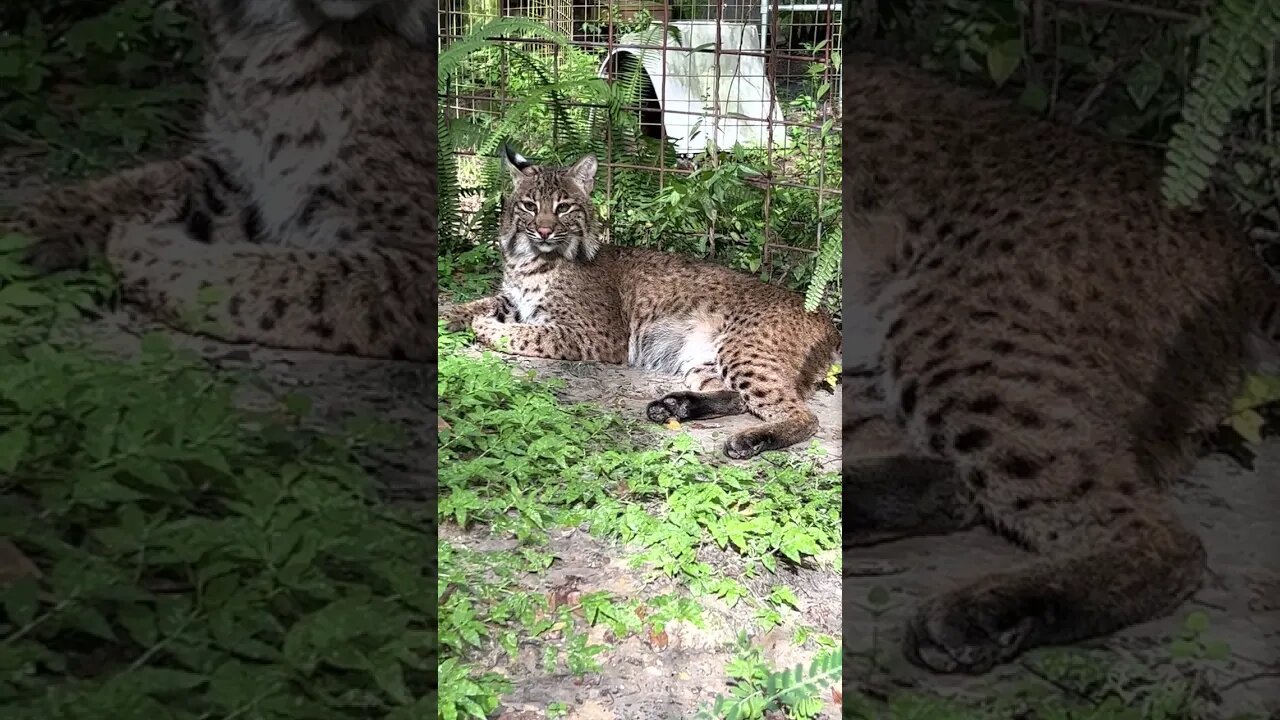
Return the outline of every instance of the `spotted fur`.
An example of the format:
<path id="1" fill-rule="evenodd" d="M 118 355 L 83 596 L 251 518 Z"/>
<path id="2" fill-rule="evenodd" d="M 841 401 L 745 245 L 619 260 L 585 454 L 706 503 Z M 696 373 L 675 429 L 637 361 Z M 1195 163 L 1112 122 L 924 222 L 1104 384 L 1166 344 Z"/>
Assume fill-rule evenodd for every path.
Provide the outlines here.
<path id="1" fill-rule="evenodd" d="M 840 341 L 829 315 L 804 311 L 801 297 L 729 269 L 667 253 L 601 244 L 598 218 L 590 198 L 597 170 L 596 158 L 589 156 L 566 168 L 534 165 L 511 152 L 506 162 L 515 184 L 505 203 L 499 241 L 504 260 L 504 278 L 499 295 L 441 311 L 454 329 L 471 325 L 480 341 L 526 356 L 621 363 L 683 376 L 690 390 L 671 393 L 649 404 L 646 416 L 655 423 L 752 412 L 765 423 L 737 433 L 728 440 L 724 452 L 737 460 L 788 446 L 814 435 L 818 419 L 805 403 L 824 376 Z"/>
<path id="2" fill-rule="evenodd" d="M 435 42 L 435 3 L 411 0 L 189 0 L 209 35 L 207 99 L 200 142 L 188 154 L 53 191 L 24 207 L 3 228 L 36 237 L 29 262 L 46 273 L 79 266 L 102 252 L 120 280 L 124 296 L 164 322 L 229 341 L 370 356 L 433 360 L 436 231 Z M 199 302 L 207 302 L 198 324 L 190 321 Z"/>
<path id="3" fill-rule="evenodd" d="M 846 358 L 845 404 L 844 509 L 850 547 L 904 535 L 958 531 L 981 523 L 1034 553 L 1034 559 L 941 592 L 923 603 L 906 630 L 905 653 L 916 663 L 940 672 L 983 672 L 1036 646 L 1074 642 L 1170 613 L 1198 587 L 1207 558 L 1199 538 L 1176 518 L 1162 490 L 1192 463 L 1199 433 L 1225 417 L 1250 359 L 1247 338 L 1274 332 L 1275 287 L 1230 219 L 1216 209 L 1198 213 L 1166 210 L 1159 191 L 1160 159 L 1026 116 L 1009 104 L 900 66 L 857 58 L 844 77 L 846 278 Z"/>

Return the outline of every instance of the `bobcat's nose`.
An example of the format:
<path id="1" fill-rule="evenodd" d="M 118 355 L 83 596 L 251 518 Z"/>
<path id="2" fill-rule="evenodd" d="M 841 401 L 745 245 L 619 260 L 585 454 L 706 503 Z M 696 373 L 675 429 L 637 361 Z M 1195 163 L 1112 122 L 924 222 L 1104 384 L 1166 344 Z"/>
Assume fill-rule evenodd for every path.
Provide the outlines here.
<path id="1" fill-rule="evenodd" d="M 552 235 L 553 229 L 549 227 L 539 227 L 535 229 L 537 233 L 542 239 L 547 239 Z"/>

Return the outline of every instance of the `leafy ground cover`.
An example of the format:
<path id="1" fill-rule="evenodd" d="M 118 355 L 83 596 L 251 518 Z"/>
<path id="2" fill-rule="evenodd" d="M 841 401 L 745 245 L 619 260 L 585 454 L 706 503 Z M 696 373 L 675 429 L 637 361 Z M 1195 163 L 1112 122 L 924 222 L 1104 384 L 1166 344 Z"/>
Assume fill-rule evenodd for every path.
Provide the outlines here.
<path id="1" fill-rule="evenodd" d="M 594 405 L 565 403 L 558 395 L 564 380 L 530 376 L 496 355 L 469 347 L 469 334 L 451 334 L 441 328 L 439 363 L 441 717 L 484 717 L 537 686 L 608 687 L 638 657 L 650 665 L 678 655 L 681 643 L 697 635 L 721 661 L 715 677 L 698 677 L 689 663 L 676 668 L 653 691 L 671 697 L 665 716 L 751 717 L 834 717 L 832 689 L 841 669 L 834 634 L 840 617 L 812 619 L 789 577 L 796 571 L 818 574 L 838 589 L 834 559 L 839 537 L 839 479 L 823 468 L 818 452 L 774 453 L 752 464 L 725 465 L 702 454 L 688 434 L 657 433 Z M 441 259 L 442 282 L 457 298 L 473 295 L 485 287 L 486 252 Z M 779 667 L 761 639 L 785 627 L 801 661 Z M 530 717 L 580 713 L 585 705 L 545 698 L 543 705 L 527 704 Z M 615 558 L 569 578 L 557 569 L 595 551 Z M 716 694 L 686 691 L 690 687 L 716 687 Z M 612 701 L 609 716 L 626 717 Z"/>
<path id="2" fill-rule="evenodd" d="M 0 704 L 9 718 L 292 718 L 421 717 L 434 703 L 435 599 L 430 592 L 435 540 L 423 508 L 379 502 L 374 481 L 351 457 L 363 440 L 357 435 L 326 435 L 302 428 L 307 403 L 294 398 L 267 412 L 248 412 L 236 403 L 236 392 L 248 379 L 214 371 L 200 358 L 174 348 L 164 335 L 144 336 L 140 358 L 119 358 L 92 348 L 75 331 L 82 310 L 95 308 L 107 286 L 101 274 L 33 281 L 12 254 L 24 241 L 4 237 L 0 266 L 0 544 Z"/>

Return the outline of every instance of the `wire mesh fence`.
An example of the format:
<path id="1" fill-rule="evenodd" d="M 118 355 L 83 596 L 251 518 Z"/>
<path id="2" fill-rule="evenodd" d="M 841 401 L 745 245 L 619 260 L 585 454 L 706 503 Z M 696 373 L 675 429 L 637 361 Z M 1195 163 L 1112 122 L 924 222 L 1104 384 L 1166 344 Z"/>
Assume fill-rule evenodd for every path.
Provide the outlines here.
<path id="1" fill-rule="evenodd" d="M 652 246 L 714 258 L 794 287 L 812 286 L 821 251 L 838 252 L 840 187 L 840 5 L 831 0 L 799 3 L 794 0 L 618 0 L 612 4 L 588 0 L 441 0 L 442 144 L 451 155 L 442 166 L 442 194 L 457 193 L 456 216 L 441 219 L 454 227 L 452 242 L 461 247 L 493 237 L 504 174 L 497 158 L 504 143 L 538 162 L 568 162 L 591 151 L 601 162 L 597 201 L 613 242 Z M 818 278 L 829 292 L 833 278 Z"/>

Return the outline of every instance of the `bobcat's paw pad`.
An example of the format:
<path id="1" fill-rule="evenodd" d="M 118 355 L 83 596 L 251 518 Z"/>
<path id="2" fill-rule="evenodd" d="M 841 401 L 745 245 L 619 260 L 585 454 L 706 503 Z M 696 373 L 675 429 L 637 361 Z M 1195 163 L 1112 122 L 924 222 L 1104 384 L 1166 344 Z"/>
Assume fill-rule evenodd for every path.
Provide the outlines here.
<path id="1" fill-rule="evenodd" d="M 655 423 L 664 423 L 673 418 L 680 421 L 689 419 L 691 410 L 691 403 L 687 395 L 682 393 L 671 393 L 658 400 L 649 403 L 646 409 L 646 415 L 649 420 Z"/>
<path id="2" fill-rule="evenodd" d="M 27 247 L 23 253 L 23 262 L 41 274 L 47 274 L 70 269 L 81 269 L 88 264 L 89 256 L 83 241 L 72 234 L 59 235 L 47 237 Z"/>
<path id="3" fill-rule="evenodd" d="M 743 460 L 748 459 L 776 445 L 771 433 L 759 430 L 746 430 L 731 436 L 724 446 L 724 451 L 727 456 L 736 460 Z"/>
<path id="4" fill-rule="evenodd" d="M 908 624 L 904 640 L 904 653 L 910 661 L 933 672 L 980 674 L 1011 660 L 1028 648 L 1035 631 L 1043 625 L 1043 618 L 1035 615 L 1027 598 L 1021 597 L 1016 593 L 975 593 L 960 591 L 931 598 L 922 605 Z"/>

